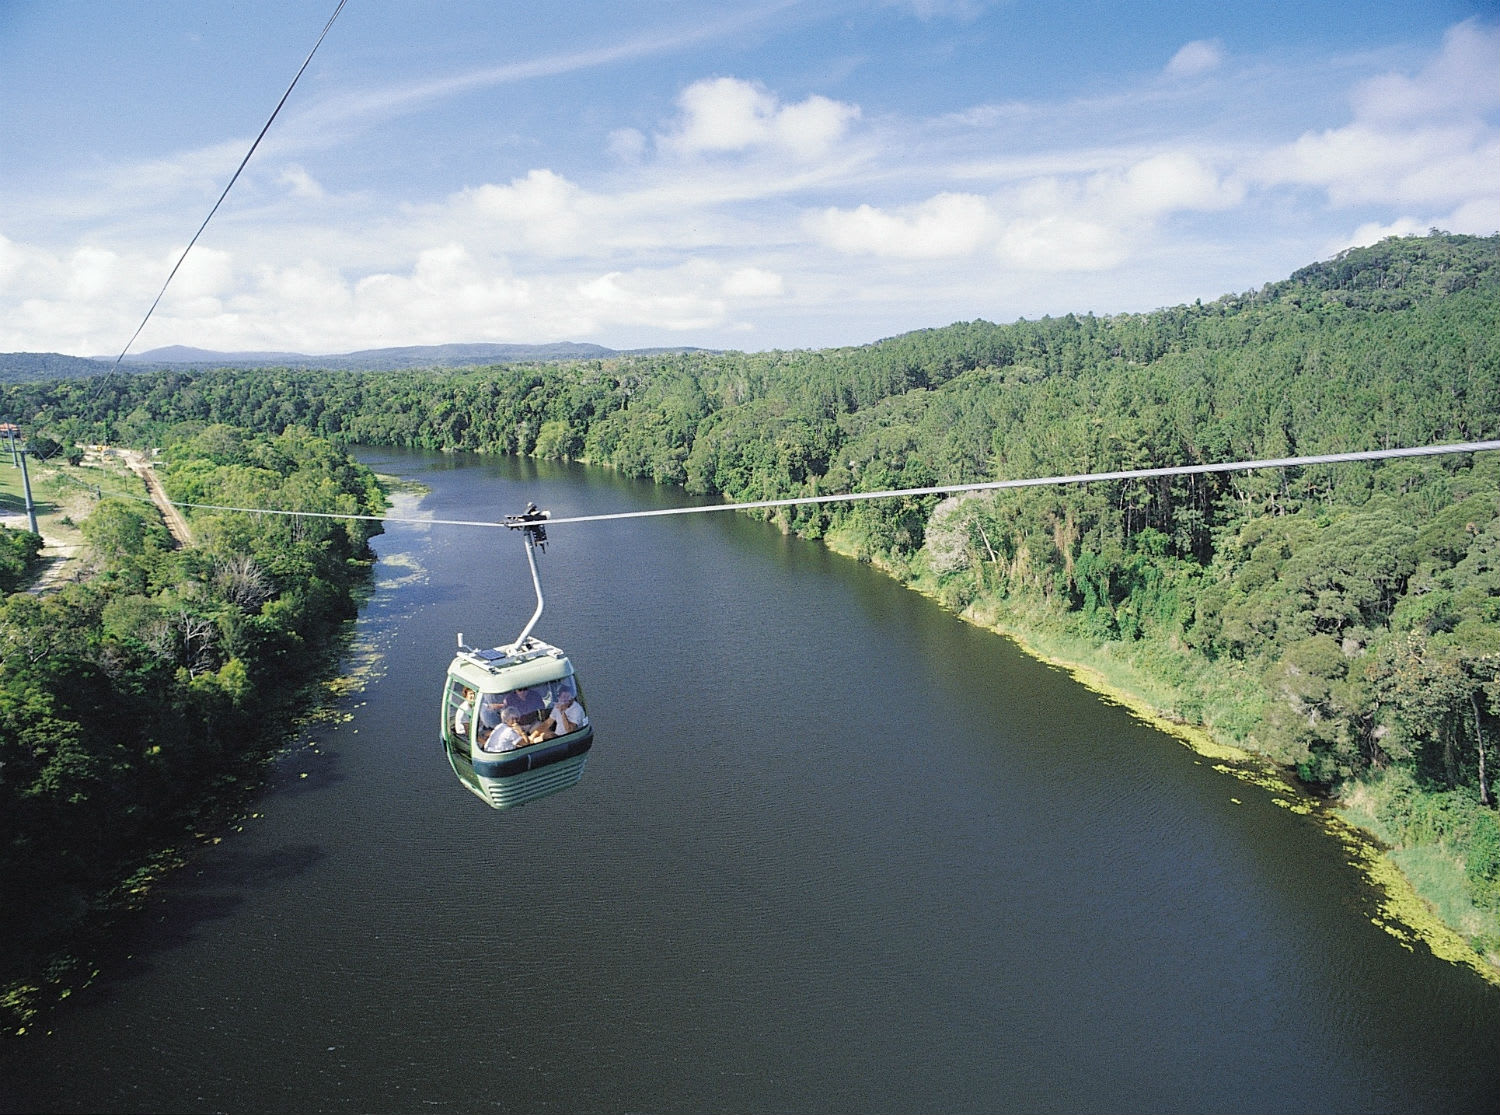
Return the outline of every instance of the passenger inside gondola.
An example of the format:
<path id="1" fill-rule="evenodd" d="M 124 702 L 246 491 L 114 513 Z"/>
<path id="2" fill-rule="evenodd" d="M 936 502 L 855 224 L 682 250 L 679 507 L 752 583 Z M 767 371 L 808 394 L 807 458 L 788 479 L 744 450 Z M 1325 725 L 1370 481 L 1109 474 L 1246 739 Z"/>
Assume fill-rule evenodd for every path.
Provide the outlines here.
<path id="1" fill-rule="evenodd" d="M 543 693 L 537 688 L 532 687 L 518 689 L 504 695 L 501 708 L 515 711 L 519 725 L 525 729 L 531 729 L 542 718 L 545 705 Z"/>
<path id="2" fill-rule="evenodd" d="M 572 678 L 556 681 L 500 693 L 486 693 L 479 697 L 477 739 L 483 751 L 492 752 L 520 747 L 576 732 L 587 726 L 589 722 Z M 459 727 L 459 716 L 474 717 L 472 691 L 465 690 L 461 702 L 456 692 L 453 700 L 459 701 L 454 716 L 455 729 L 461 737 L 467 738 L 467 723 Z"/>
<path id="3" fill-rule="evenodd" d="M 461 738 L 468 738 L 474 711 L 474 691 L 467 686 L 455 687 L 457 701 L 452 720 L 453 730 L 456 735 Z"/>
<path id="4" fill-rule="evenodd" d="M 542 723 L 540 729 L 543 738 L 552 738 L 575 731 L 587 725 L 588 721 L 582 705 L 577 700 L 575 691 L 570 683 L 564 682 L 558 685 L 555 702 L 549 714 Z"/>
<path id="5" fill-rule="evenodd" d="M 479 724 L 478 733 L 480 740 L 484 738 L 500 725 L 504 694 L 496 693 L 485 693 L 482 698 L 479 709 Z"/>
<path id="6" fill-rule="evenodd" d="M 514 709 L 505 706 L 500 712 L 501 724 L 489 734 L 481 745 L 482 750 L 489 752 L 509 751 L 533 741 L 520 725 L 518 715 Z"/>

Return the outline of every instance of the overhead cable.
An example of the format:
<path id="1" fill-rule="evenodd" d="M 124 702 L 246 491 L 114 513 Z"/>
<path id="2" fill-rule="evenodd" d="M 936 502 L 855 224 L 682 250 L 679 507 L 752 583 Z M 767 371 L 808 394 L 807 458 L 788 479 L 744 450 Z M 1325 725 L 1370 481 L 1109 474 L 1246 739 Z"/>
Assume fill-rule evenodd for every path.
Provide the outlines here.
<path id="1" fill-rule="evenodd" d="M 337 6 L 299 69 L 210 211 L 174 265 L 143 319 L 101 381 L 114 372 L 145 327 L 181 266 L 238 179 L 268 131 L 348 0 L 339 0 Z"/>
<path id="2" fill-rule="evenodd" d="M 548 518 L 548 526 L 725 511 L 736 511 L 904 497 L 914 497 L 1034 487 L 1071 485 L 1095 482 L 1298 467 L 1323 464 L 1437 456 L 1500 450 L 1500 439 L 1414 447 L 1114 471 L 862 492 L 843 493 L 719 504 L 700 505 Z M 510 526 L 504 521 L 416 518 L 245 507 L 172 501 L 174 506 L 187 509 L 427 525 L 497 528 Z"/>

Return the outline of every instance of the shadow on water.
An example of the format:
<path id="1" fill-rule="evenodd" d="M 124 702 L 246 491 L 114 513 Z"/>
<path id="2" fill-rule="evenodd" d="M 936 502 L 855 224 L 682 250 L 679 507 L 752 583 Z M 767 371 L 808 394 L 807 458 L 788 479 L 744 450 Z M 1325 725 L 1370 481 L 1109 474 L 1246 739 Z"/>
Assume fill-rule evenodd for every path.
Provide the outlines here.
<path id="1" fill-rule="evenodd" d="M 211 936 L 215 924 L 234 920 L 241 909 L 246 891 L 274 882 L 292 882 L 312 870 L 325 855 L 317 844 L 290 842 L 270 850 L 247 846 L 239 836 L 258 819 L 253 802 L 269 794 L 288 798 L 330 791 L 344 780 L 335 750 L 306 740 L 276 756 L 241 813 L 200 835 L 198 841 L 166 855 L 134 908 L 101 913 L 96 925 L 79 940 L 57 981 L 35 1004 L 36 1013 L 26 1024 L 27 1035 L 10 1043 L 0 1041 L 0 1066 L 8 1050 L 48 1032 L 51 1015 L 60 1009 L 90 1011 L 110 1002 L 124 988 L 151 975 L 159 958 Z M 7 1110 L 4 1091 L 0 1089 L 0 1110 Z"/>
<path id="2" fill-rule="evenodd" d="M 247 891 L 272 881 L 293 882 L 311 870 L 322 859 L 324 852 L 314 844 L 290 844 L 270 850 L 251 851 L 235 840 L 232 829 L 210 844 L 191 850 L 180 867 L 169 871 L 152 887 L 138 909 L 125 911 L 91 941 L 90 965 L 98 973 L 86 986 L 69 990 L 61 1004 L 44 1005 L 27 1029 L 31 1036 L 0 1043 L 0 1064 L 4 1064 L 7 1053 L 19 1052 L 27 1045 L 46 1040 L 51 1013 L 61 1007 L 84 1014 L 108 1009 L 123 995 L 151 977 L 165 957 L 212 937 L 220 926 L 241 914 Z M 27 1110 L 30 1104 L 14 1107 L 5 1093 L 0 1091 L 0 1110 Z"/>

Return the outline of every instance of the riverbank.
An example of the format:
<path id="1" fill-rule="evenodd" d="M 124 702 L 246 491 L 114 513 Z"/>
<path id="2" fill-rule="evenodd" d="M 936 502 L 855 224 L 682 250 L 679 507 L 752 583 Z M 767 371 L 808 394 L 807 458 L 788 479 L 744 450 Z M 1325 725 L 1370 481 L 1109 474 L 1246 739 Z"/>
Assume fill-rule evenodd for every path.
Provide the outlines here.
<path id="1" fill-rule="evenodd" d="M 90 584 L 73 584 L 71 573 L 40 601 L 15 592 L 4 601 L 10 643 L 43 651 L 6 657 L 4 676 L 11 728 L 0 741 L 7 834 L 0 871 L 11 899 L 0 922 L 0 1029 L 22 1034 L 39 1010 L 94 980 L 99 943 L 192 848 L 227 831 L 308 721 L 350 688 L 337 671 L 348 656 L 352 626 L 370 592 L 374 560 L 366 518 L 334 529 L 323 519 L 356 508 L 368 517 L 386 506 L 378 481 L 322 441 L 291 433 L 241 448 L 278 464 L 265 485 L 316 493 L 328 503 L 309 509 L 322 517 L 309 524 L 280 519 L 250 527 L 208 516 L 198 544 L 185 526 L 169 535 L 151 528 L 151 499 L 124 494 L 142 483 L 111 453 L 90 468 L 71 465 L 39 470 L 32 487 L 55 496 L 38 514 L 43 529 L 66 528 L 84 538 Z M 176 450 L 208 499 L 244 478 L 244 464 L 222 464 L 183 441 Z M 69 700 L 79 676 L 89 678 L 92 701 Z"/>
<path id="2" fill-rule="evenodd" d="M 30 972 L 13 976 L 0 987 L 0 1039 L 27 1036 L 44 1023 L 49 1010 L 89 986 L 102 975 L 97 959 L 98 941 L 108 940 L 113 927 L 143 908 L 154 887 L 189 862 L 197 849 L 217 844 L 258 817 L 253 804 L 278 766 L 299 755 L 319 752 L 313 733 L 322 725 L 350 718 L 346 702 L 364 688 L 378 667 L 379 651 L 357 640 L 357 619 L 350 619 L 328 646 L 322 669 L 297 690 L 283 696 L 283 713 L 264 722 L 258 739 L 244 741 L 240 765 L 216 778 L 192 813 L 175 821 L 175 834 L 120 868 L 119 880 L 95 896 L 74 927 Z M 362 586 L 357 605 L 362 610 L 373 586 Z"/>
<path id="3" fill-rule="evenodd" d="M 1337 798 L 1323 798 L 1312 793 L 1289 771 L 1266 756 L 1226 741 L 1209 726 L 1186 719 L 1175 709 L 1202 701 L 1202 695 L 1187 695 L 1144 677 L 1133 665 L 1110 653 L 1108 648 L 1018 622 L 993 601 L 975 602 L 959 610 L 928 587 L 899 571 L 875 562 L 875 568 L 970 623 L 1012 641 L 1026 655 L 1068 673 L 1080 684 L 1180 742 L 1224 774 L 1269 795 L 1275 805 L 1311 817 L 1346 850 L 1350 863 L 1381 895 L 1372 922 L 1411 949 L 1420 941 L 1437 957 L 1472 969 L 1493 986 L 1500 987 L 1500 956 L 1480 954 L 1467 937 L 1440 915 L 1436 893 L 1447 888 L 1429 878 L 1432 895 L 1395 860 L 1392 851 L 1360 817 L 1357 806 Z M 835 534 L 822 539 L 834 552 L 862 561 L 866 557 Z"/>

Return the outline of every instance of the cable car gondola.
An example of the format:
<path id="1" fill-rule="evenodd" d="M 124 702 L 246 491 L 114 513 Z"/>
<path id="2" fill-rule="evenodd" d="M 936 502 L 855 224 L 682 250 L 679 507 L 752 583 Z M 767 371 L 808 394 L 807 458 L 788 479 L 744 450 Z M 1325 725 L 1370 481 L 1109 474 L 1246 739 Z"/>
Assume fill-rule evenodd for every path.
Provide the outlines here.
<path id="1" fill-rule="evenodd" d="M 536 610 L 515 643 L 485 650 L 468 647 L 458 633 L 458 651 L 449 666 L 442 701 L 440 733 L 449 762 L 461 783 L 496 810 L 520 806 L 577 784 L 594 739 L 572 664 L 560 649 L 530 636 L 544 606 L 535 553 L 546 547 L 545 513 L 530 504 L 522 515 L 506 516 L 505 525 L 522 531 L 537 599 Z"/>

